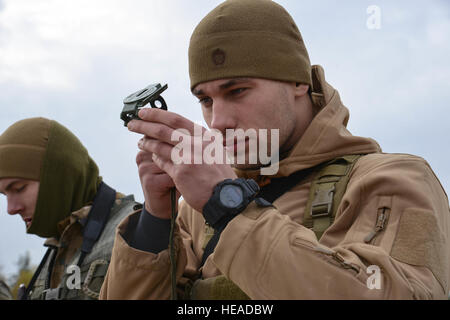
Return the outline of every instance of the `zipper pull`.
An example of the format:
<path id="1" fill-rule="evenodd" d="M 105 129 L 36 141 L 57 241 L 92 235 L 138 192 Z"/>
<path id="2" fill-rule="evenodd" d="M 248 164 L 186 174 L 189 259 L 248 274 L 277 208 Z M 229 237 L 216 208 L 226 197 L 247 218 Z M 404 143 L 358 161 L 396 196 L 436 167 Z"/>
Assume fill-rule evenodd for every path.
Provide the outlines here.
<path id="1" fill-rule="evenodd" d="M 373 239 L 377 233 L 376 231 L 372 231 L 364 238 L 364 242 L 366 243 L 370 243 Z"/>
<path id="2" fill-rule="evenodd" d="M 374 239 L 377 234 L 383 230 L 384 230 L 386 224 L 387 218 L 387 213 L 386 211 L 390 208 L 383 207 L 378 210 L 376 223 L 375 228 L 375 229 L 368 234 L 364 239 L 364 243 L 369 243 Z"/>

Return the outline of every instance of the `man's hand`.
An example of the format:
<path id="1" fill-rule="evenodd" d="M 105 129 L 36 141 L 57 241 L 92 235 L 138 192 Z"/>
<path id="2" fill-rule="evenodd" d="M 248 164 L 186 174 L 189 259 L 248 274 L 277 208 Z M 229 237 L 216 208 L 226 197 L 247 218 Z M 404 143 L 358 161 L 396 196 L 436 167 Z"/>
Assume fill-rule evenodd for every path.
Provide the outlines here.
<path id="1" fill-rule="evenodd" d="M 172 161 L 172 150 L 180 141 L 172 141 L 175 130 L 180 137 L 180 132 L 184 132 L 182 139 L 191 142 L 191 150 L 200 152 L 204 149 L 205 145 L 199 150 L 198 146 L 194 147 L 194 129 L 195 123 L 175 113 L 154 108 L 140 110 L 139 117 L 143 120 L 133 120 L 128 125 L 129 130 L 145 135 L 139 142 L 139 147 L 142 151 L 138 155 L 137 160 L 139 168 L 139 172 L 146 202 L 146 209 L 156 216 L 170 218 L 170 188 L 175 186 L 188 204 L 198 212 L 202 212 L 204 206 L 212 194 L 213 189 L 217 184 L 225 179 L 233 179 L 238 178 L 229 164 L 206 164 L 204 160 L 199 164 L 193 164 L 194 154 L 190 163 L 181 163 L 177 164 Z M 202 137 L 197 138 L 202 144 Z M 202 134 L 206 131 L 203 127 Z"/>
<path id="2" fill-rule="evenodd" d="M 170 191 L 175 185 L 173 181 L 168 174 L 161 170 L 152 160 L 152 153 L 143 151 L 141 151 L 137 154 L 136 161 L 138 169 L 145 200 L 145 207 L 148 212 L 161 219 L 171 219 L 171 208 Z M 179 198 L 181 193 L 177 192 L 177 201 Z"/>

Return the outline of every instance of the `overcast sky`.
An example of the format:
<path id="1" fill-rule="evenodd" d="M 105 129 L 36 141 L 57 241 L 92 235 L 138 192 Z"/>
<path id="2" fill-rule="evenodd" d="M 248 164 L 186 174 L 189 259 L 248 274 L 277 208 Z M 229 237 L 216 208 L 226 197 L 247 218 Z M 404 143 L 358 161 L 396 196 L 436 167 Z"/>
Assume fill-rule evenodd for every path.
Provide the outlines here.
<path id="1" fill-rule="evenodd" d="M 135 162 L 137 135 L 129 133 L 119 118 L 123 97 L 154 82 L 168 83 L 169 88 L 163 95 L 170 109 L 196 121 L 202 121 L 200 106 L 190 93 L 187 62 L 187 51 L 190 34 L 203 16 L 221 2 L 209 0 L 120 0 L 0 0 L 0 132 L 18 120 L 38 116 L 54 119 L 66 126 L 79 137 L 99 166 L 104 181 L 125 194 L 134 194 L 137 200 L 143 201 Z M 450 157 L 448 137 L 450 114 L 448 103 L 450 96 L 450 6 L 448 1 L 353 0 L 341 1 L 317 1 L 279 0 L 281 4 L 290 12 L 303 35 L 312 63 L 323 65 L 328 81 L 338 90 L 344 103 L 350 110 L 349 129 L 354 135 L 376 138 L 385 152 L 408 153 L 421 156 L 429 162 L 446 190 L 450 191 Z M 6 214 L 6 198 L 0 195 L 0 263 L 3 273 L 9 275 L 15 270 L 19 255 L 29 251 L 34 264 L 38 264 L 44 253 L 42 238 L 25 234 L 25 226 L 20 217 Z M 371 4 L 379 8 L 379 29 L 374 29 L 374 11 L 366 11 Z"/>

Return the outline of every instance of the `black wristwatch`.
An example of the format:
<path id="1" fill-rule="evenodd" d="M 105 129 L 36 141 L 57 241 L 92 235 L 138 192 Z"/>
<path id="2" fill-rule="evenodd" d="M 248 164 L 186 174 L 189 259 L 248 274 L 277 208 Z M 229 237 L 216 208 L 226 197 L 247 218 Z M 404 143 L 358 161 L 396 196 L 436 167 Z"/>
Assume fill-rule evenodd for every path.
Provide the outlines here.
<path id="1" fill-rule="evenodd" d="M 203 209 L 203 215 L 207 223 L 215 229 L 221 231 L 226 226 L 228 222 L 245 209 L 248 205 L 256 196 L 260 190 L 258 185 L 253 179 L 247 179 L 239 178 L 237 179 L 227 179 L 217 184 L 211 197 L 205 205 Z"/>

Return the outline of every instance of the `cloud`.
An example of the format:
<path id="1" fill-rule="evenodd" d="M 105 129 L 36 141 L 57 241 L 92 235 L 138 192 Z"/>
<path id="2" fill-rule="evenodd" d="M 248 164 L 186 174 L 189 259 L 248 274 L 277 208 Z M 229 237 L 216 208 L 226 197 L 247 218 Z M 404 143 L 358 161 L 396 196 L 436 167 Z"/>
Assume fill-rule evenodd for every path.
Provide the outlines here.
<path id="1" fill-rule="evenodd" d="M 138 58 L 143 56 L 152 57 L 153 61 L 163 60 L 172 54 L 180 52 L 178 37 L 187 35 L 185 20 L 176 16 L 181 14 L 174 1 L 135 1 L 131 2 L 102 0 L 98 1 L 57 1 L 47 0 L 36 2 L 17 0 L 6 2 L 6 10 L 1 13 L 0 26 L 6 33 L 8 40 L 0 44 L 0 82 L 17 82 L 28 87 L 39 87 L 59 89 L 73 89 L 80 77 L 93 67 L 91 58 L 97 56 L 115 56 L 129 52 L 129 60 L 131 64 Z"/>

